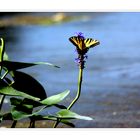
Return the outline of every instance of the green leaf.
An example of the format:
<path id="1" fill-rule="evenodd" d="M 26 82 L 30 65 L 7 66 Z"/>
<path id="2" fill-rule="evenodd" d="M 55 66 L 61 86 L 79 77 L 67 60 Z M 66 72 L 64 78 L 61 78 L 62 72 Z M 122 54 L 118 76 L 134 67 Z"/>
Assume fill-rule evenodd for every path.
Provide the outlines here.
<path id="1" fill-rule="evenodd" d="M 0 116 L 2 117 L 1 120 L 13 120 L 12 115 L 11 113 L 7 113 Z"/>
<path id="2" fill-rule="evenodd" d="M 25 112 L 19 111 L 14 108 L 13 108 L 11 112 L 13 120 L 18 120 L 29 117 L 30 115 Z"/>
<path id="3" fill-rule="evenodd" d="M 18 106 L 20 105 L 23 100 L 21 99 L 16 98 L 12 97 L 14 98 L 10 98 L 11 105 Z"/>
<path id="4" fill-rule="evenodd" d="M 56 107 L 62 109 L 67 109 L 67 107 L 63 105 L 55 104 L 53 105 Z"/>
<path id="5" fill-rule="evenodd" d="M 17 90 L 9 86 L 5 86 L 1 84 L 0 85 L 0 93 L 4 95 L 11 96 L 19 96 L 33 100 L 37 101 L 41 100 L 40 99 L 27 94 L 23 92 Z M 0 83 L 1 83 L 1 82 L 0 81 Z"/>
<path id="6" fill-rule="evenodd" d="M 7 60 L 7 62 L 9 58 L 6 52 L 4 52 L 4 55 L 3 60 Z"/>
<path id="7" fill-rule="evenodd" d="M 5 44 L 3 38 L 0 38 L 1 42 L 0 51 L 0 62 L 2 62 L 4 57 L 5 48 Z"/>
<path id="8" fill-rule="evenodd" d="M 34 114 L 33 118 L 36 120 L 48 120 L 57 121 L 57 118 L 53 116 L 43 116 L 38 114 Z"/>
<path id="9" fill-rule="evenodd" d="M 15 71 L 16 70 L 25 68 L 37 65 L 45 65 L 52 66 L 58 68 L 59 68 L 59 67 L 50 63 L 44 62 L 40 62 L 30 63 L 20 62 L 8 61 L 4 60 L 3 62 L 0 62 L 0 66 L 2 64 L 3 67 L 5 67 L 10 71 Z"/>
<path id="10" fill-rule="evenodd" d="M 18 109 L 15 107 L 14 107 L 11 112 L 13 120 L 20 120 L 26 118 L 31 117 L 35 115 L 36 115 L 42 111 L 45 107 L 43 107 L 40 109 L 30 114 L 27 113 Z"/>
<path id="11" fill-rule="evenodd" d="M 14 98 L 10 98 L 11 105 L 15 106 L 19 108 L 22 108 L 20 109 L 25 111 L 26 109 L 28 113 L 29 112 L 32 111 L 33 107 L 33 105 L 32 104 L 28 104 L 24 102 L 24 99 L 20 99 L 16 98 L 12 97 Z"/>
<path id="12" fill-rule="evenodd" d="M 34 108 L 37 107 L 42 106 L 42 104 L 38 101 L 31 100 L 26 98 L 24 98 L 22 104 L 28 105 L 32 105 Z"/>
<path id="13" fill-rule="evenodd" d="M 52 96 L 47 98 L 47 99 L 41 101 L 39 102 L 45 105 L 53 105 L 58 103 L 62 101 L 70 92 L 71 91 L 67 90 L 59 94 L 55 95 Z"/>
<path id="14" fill-rule="evenodd" d="M 27 94 L 41 99 L 42 100 L 46 98 L 47 96 L 45 89 L 43 87 L 36 79 L 29 75 L 23 72 L 18 71 L 14 71 L 14 75 L 13 80 L 14 78 L 14 83 L 12 85 L 13 88 L 19 91 L 21 91 Z"/>
<path id="15" fill-rule="evenodd" d="M 84 116 L 82 116 L 76 113 L 66 109 L 63 109 L 58 112 L 57 113 L 58 118 L 67 119 L 76 119 L 89 120 L 94 120 L 90 117 Z"/>
<path id="16" fill-rule="evenodd" d="M 54 116 L 42 116 L 42 118 L 46 120 L 50 120 L 57 121 L 57 118 Z"/>
<path id="17" fill-rule="evenodd" d="M 76 126 L 74 124 L 65 119 L 61 119 L 61 121 L 60 122 L 65 124 L 69 126 L 74 128 Z"/>

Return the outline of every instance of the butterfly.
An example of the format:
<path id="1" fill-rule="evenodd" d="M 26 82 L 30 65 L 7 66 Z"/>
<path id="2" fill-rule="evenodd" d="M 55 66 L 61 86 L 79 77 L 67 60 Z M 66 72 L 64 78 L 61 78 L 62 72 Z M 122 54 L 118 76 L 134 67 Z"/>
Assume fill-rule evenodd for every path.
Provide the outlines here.
<path id="1" fill-rule="evenodd" d="M 85 54 L 89 49 L 90 48 L 95 47 L 95 46 L 100 44 L 101 43 L 97 40 L 95 40 L 91 38 L 87 38 L 87 39 L 75 36 L 69 38 L 70 42 L 72 42 L 73 45 L 75 45 L 79 54 Z"/>

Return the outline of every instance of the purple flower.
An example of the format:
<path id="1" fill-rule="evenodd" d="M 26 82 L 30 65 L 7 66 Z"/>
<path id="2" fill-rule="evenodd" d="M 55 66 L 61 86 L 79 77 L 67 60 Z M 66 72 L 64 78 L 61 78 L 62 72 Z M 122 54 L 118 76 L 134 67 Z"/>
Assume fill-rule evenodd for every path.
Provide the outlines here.
<path id="1" fill-rule="evenodd" d="M 82 32 L 77 32 L 79 33 L 76 33 L 79 38 L 85 39 L 85 37 L 84 37 Z"/>
<path id="2" fill-rule="evenodd" d="M 78 65 L 80 63 L 80 59 L 79 58 L 75 58 L 75 61 Z"/>
<path id="3" fill-rule="evenodd" d="M 88 59 L 88 55 L 85 54 L 84 57 L 86 59 Z"/>
<path id="4" fill-rule="evenodd" d="M 86 67 L 84 65 L 86 61 L 86 59 L 89 57 L 87 55 L 83 55 L 83 57 L 79 55 L 78 58 L 75 58 L 75 63 L 76 61 L 77 65 L 83 68 Z"/>

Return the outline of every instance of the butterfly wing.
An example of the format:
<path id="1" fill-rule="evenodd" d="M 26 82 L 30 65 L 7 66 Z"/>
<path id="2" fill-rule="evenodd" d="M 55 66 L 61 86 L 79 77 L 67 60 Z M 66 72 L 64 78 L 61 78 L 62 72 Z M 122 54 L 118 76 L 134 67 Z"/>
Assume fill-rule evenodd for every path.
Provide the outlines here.
<path id="1" fill-rule="evenodd" d="M 99 44 L 100 42 L 97 40 L 95 40 L 91 38 L 88 38 L 84 40 L 84 45 L 85 43 L 86 48 L 90 48 L 95 46 Z"/>
<path id="2" fill-rule="evenodd" d="M 84 50 L 83 49 L 84 44 L 83 46 L 84 40 L 83 39 L 75 36 L 74 36 L 70 38 L 69 39 L 71 43 L 72 41 L 73 45 L 74 45 L 80 49 L 80 50 Z"/>

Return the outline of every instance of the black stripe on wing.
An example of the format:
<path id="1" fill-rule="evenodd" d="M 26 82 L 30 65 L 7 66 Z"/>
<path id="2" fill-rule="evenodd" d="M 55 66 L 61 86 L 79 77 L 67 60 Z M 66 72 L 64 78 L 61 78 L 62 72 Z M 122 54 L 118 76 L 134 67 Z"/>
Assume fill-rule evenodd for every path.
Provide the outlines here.
<path id="1" fill-rule="evenodd" d="M 80 47 L 78 46 L 79 44 L 79 38 L 75 36 L 74 36 L 70 38 L 69 37 L 69 41 L 73 43 L 73 45 L 77 46 L 75 47 Z"/>
<path id="2" fill-rule="evenodd" d="M 91 38 L 88 38 L 84 40 L 84 41 L 86 48 L 94 47 L 95 46 L 99 44 L 99 41 L 97 40 L 95 40 Z"/>

